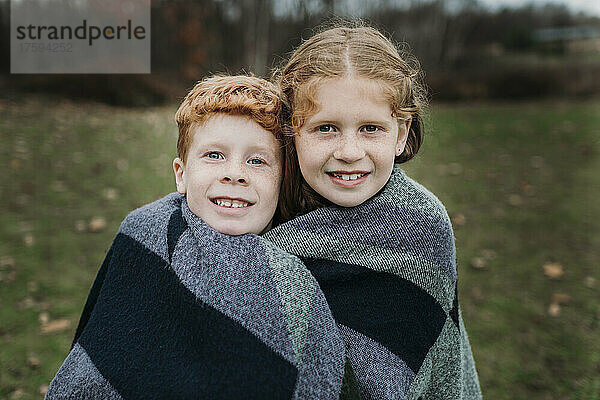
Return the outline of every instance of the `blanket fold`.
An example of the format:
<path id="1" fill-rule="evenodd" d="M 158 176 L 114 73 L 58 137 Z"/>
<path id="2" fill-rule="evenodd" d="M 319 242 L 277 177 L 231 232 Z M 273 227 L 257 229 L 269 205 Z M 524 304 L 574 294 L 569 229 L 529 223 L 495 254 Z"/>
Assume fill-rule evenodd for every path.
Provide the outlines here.
<path id="1" fill-rule="evenodd" d="M 361 396 L 366 399 L 481 399 L 481 394 L 472 354 L 460 312 L 457 294 L 457 271 L 454 238 L 450 220 L 442 203 L 424 187 L 406 176 L 402 169 L 395 167 L 390 180 L 377 195 L 358 206 L 350 208 L 325 207 L 296 218 L 269 231 L 263 236 L 282 249 L 299 257 L 319 283 L 346 344 L 349 359 L 357 380 Z"/>
<path id="2" fill-rule="evenodd" d="M 299 260 L 256 235 L 228 236 L 214 231 L 190 211 L 183 195 L 173 194 L 132 212 L 123 222 L 94 283 L 79 324 L 71 351 L 49 387 L 46 399 L 163 399 L 218 398 L 337 399 L 342 394 L 353 393 L 346 363 L 345 344 L 317 282 Z"/>

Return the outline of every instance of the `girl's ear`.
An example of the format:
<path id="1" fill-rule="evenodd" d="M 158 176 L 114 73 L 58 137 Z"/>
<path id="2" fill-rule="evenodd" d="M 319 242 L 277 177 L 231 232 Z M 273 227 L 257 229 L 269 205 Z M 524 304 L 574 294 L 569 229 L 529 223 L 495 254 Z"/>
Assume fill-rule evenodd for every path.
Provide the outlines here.
<path id="1" fill-rule="evenodd" d="M 396 145 L 396 153 L 395 151 L 396 156 L 400 156 L 404 150 L 408 136 L 408 133 L 410 129 L 411 124 L 411 120 L 409 117 L 408 119 L 399 124 L 398 137 Z"/>
<path id="2" fill-rule="evenodd" d="M 173 168 L 175 176 L 176 181 L 176 185 L 177 191 L 181 194 L 186 194 L 185 171 L 185 165 L 182 160 L 177 156 L 173 161 Z"/>

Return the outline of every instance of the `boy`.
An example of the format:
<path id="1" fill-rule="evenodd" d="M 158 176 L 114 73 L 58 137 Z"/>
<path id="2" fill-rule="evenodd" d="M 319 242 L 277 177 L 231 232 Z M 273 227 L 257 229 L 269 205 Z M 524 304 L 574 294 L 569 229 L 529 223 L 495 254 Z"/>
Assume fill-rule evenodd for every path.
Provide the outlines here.
<path id="1" fill-rule="evenodd" d="M 215 76 L 198 83 L 185 98 L 176 114 L 179 129 L 178 156 L 172 163 L 178 191 L 129 214 L 122 224 L 93 285 L 78 326 L 71 351 L 50 386 L 46 398 L 110 399 L 133 398 L 335 398 L 339 396 L 344 372 L 344 345 L 323 295 L 315 281 L 298 259 L 281 251 L 257 235 L 269 229 L 275 213 L 282 176 L 282 129 L 279 121 L 282 105 L 277 89 L 265 80 L 246 76 Z"/>
<path id="2" fill-rule="evenodd" d="M 176 114 L 176 120 L 179 126 L 178 155 L 173 164 L 178 193 L 185 194 L 190 210 L 215 230 L 225 234 L 236 235 L 247 233 L 260 234 L 269 228 L 276 209 L 282 175 L 282 132 L 279 120 L 281 105 L 276 89 L 267 82 L 249 76 L 223 77 L 216 76 L 200 83 L 188 94 Z"/>

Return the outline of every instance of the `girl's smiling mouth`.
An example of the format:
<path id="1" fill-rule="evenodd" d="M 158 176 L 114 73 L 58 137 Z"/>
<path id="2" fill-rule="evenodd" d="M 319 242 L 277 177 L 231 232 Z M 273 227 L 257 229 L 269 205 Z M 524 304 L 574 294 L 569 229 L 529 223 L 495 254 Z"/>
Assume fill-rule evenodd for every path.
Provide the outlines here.
<path id="1" fill-rule="evenodd" d="M 326 174 L 330 177 L 331 181 L 337 185 L 344 187 L 353 187 L 362 184 L 367 178 L 370 172 L 365 171 L 327 171 Z"/>

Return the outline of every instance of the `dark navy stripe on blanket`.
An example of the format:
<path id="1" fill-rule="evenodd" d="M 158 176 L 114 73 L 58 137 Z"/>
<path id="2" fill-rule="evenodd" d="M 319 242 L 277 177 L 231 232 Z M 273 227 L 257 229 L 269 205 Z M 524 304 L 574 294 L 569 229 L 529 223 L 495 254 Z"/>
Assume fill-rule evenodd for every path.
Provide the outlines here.
<path id="1" fill-rule="evenodd" d="M 201 302 L 181 284 L 178 278 L 163 259 L 126 235 L 118 234 L 113 245 L 112 257 L 96 302 L 88 322 L 79 338 L 79 342 L 101 373 L 125 399 L 190 398 L 292 398 L 298 370 L 270 349 L 266 345 L 235 321 Z"/>
<path id="2" fill-rule="evenodd" d="M 71 346 L 71 350 L 78 340 L 90 317 L 99 295 L 103 284 L 104 279 L 108 270 L 109 263 L 112 256 L 114 242 L 107 254 L 107 255 L 96 277 L 85 305 Z"/>
<path id="3" fill-rule="evenodd" d="M 457 286 L 457 281 L 455 284 L 455 290 L 453 302 L 453 306 L 449 313 L 456 327 L 456 328 L 460 330 L 459 321 L 459 315 L 458 310 L 459 308 Z"/>
<path id="4" fill-rule="evenodd" d="M 177 243 L 180 237 L 183 233 L 187 227 L 187 223 L 185 221 L 183 217 L 181 208 L 177 208 L 171 215 L 169 221 L 167 233 L 167 242 L 168 246 L 169 262 L 172 262 L 172 256 Z"/>
<path id="5" fill-rule="evenodd" d="M 375 340 L 406 362 L 410 369 L 416 374 L 421 366 L 429 350 L 437 339 L 444 325 L 447 317 L 440 304 L 429 294 L 411 282 L 396 275 L 374 271 L 365 267 L 326 260 L 306 258 L 302 260 L 316 279 L 325 295 L 336 322 L 347 326 Z"/>

